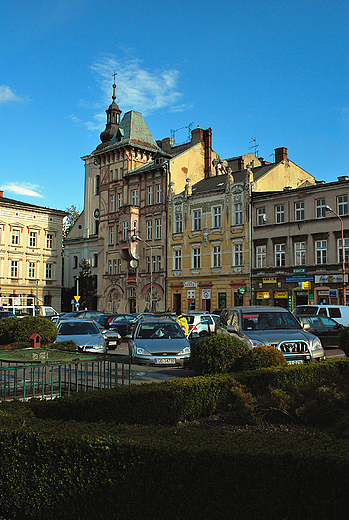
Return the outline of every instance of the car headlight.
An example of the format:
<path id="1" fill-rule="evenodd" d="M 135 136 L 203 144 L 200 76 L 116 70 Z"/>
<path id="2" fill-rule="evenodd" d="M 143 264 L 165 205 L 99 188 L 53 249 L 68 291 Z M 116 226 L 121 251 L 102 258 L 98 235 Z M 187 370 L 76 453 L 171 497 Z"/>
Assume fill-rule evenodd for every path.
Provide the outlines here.
<path id="1" fill-rule="evenodd" d="M 189 346 L 187 346 L 183 348 L 178 354 L 179 355 L 187 355 L 191 353 L 191 350 Z"/>
<path id="2" fill-rule="evenodd" d="M 319 350 L 323 348 L 322 345 L 321 340 L 317 337 L 315 337 L 315 338 L 312 342 L 310 349 L 313 350 Z"/>
<path id="3" fill-rule="evenodd" d="M 141 347 L 136 347 L 136 353 L 140 355 L 145 355 L 150 356 L 150 353 L 145 349 Z"/>
<path id="4" fill-rule="evenodd" d="M 249 340 L 250 343 L 252 348 L 255 347 L 265 346 L 265 343 L 260 341 L 254 340 Z"/>
<path id="5" fill-rule="evenodd" d="M 104 344 L 98 344 L 94 346 L 94 348 L 99 349 L 104 349 L 105 348 Z"/>

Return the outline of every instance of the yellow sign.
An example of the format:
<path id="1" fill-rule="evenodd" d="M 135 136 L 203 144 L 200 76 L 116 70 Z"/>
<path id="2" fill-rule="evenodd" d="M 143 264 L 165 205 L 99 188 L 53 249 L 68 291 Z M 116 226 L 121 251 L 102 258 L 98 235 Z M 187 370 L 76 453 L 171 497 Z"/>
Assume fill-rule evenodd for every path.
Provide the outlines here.
<path id="1" fill-rule="evenodd" d="M 268 278 L 263 278 L 262 281 L 264 283 L 277 283 L 277 278 L 275 277 L 270 277 Z"/>
<path id="2" fill-rule="evenodd" d="M 80 296 L 78 295 L 76 296 L 74 296 L 75 301 L 78 302 L 80 298 Z"/>
<path id="3" fill-rule="evenodd" d="M 266 299 L 270 298 L 270 293 L 268 292 L 257 292 L 256 298 L 259 299 Z"/>
<path id="4" fill-rule="evenodd" d="M 307 281 L 306 282 L 302 282 L 302 289 L 310 289 L 311 287 L 311 282 Z"/>
<path id="5" fill-rule="evenodd" d="M 287 299 L 288 297 L 288 292 L 286 291 L 278 291 L 274 292 L 274 298 L 283 299 Z"/>

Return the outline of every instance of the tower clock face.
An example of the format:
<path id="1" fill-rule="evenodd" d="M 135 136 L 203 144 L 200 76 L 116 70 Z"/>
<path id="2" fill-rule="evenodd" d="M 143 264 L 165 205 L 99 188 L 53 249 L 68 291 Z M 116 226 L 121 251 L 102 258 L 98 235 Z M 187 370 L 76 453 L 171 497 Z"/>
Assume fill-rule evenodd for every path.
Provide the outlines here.
<path id="1" fill-rule="evenodd" d="M 94 216 L 97 220 L 99 217 L 99 213 L 100 215 L 99 210 L 98 208 L 94 210 Z"/>
<path id="2" fill-rule="evenodd" d="M 134 259 L 133 258 L 130 262 L 131 269 L 132 268 L 137 268 L 138 264 L 138 261 Z"/>

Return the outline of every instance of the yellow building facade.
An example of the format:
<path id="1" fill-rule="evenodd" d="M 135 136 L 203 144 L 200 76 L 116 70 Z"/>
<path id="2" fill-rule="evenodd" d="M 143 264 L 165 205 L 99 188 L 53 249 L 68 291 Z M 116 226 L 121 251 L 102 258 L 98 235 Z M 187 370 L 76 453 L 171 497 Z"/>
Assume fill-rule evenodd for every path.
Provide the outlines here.
<path id="1" fill-rule="evenodd" d="M 0 192 L 0 284 L 1 304 L 4 310 L 9 297 L 26 297 L 38 305 L 48 305 L 53 307 L 60 313 L 61 307 L 62 269 L 62 229 L 65 212 L 24 203 L 3 197 L 3 192 Z"/>

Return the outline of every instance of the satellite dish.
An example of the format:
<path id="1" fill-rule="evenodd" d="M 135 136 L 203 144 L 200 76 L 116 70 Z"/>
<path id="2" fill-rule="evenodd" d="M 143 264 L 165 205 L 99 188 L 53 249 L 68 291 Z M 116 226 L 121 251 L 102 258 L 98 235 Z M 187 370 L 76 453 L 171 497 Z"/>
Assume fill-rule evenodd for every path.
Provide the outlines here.
<path id="1" fill-rule="evenodd" d="M 130 262 L 130 267 L 133 268 L 137 268 L 138 264 L 138 261 L 134 259 L 133 258 Z"/>

